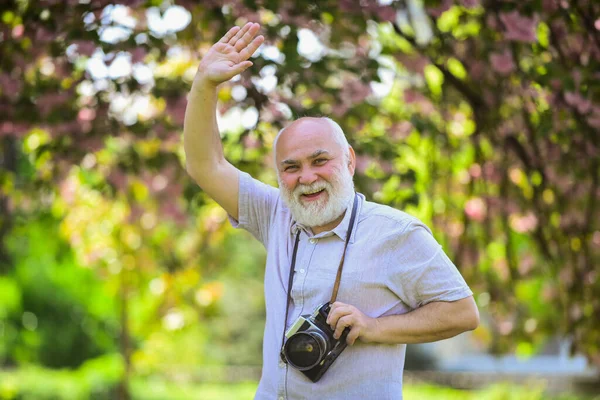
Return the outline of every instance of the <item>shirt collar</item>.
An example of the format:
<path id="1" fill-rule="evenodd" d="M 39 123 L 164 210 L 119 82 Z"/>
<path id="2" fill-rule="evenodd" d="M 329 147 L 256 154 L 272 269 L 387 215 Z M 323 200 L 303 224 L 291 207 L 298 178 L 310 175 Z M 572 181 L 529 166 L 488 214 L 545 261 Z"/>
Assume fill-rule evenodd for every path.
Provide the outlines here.
<path id="1" fill-rule="evenodd" d="M 325 237 L 335 235 L 339 237 L 343 241 L 345 241 L 349 226 L 354 200 L 353 196 L 346 209 L 343 219 L 337 226 L 330 231 L 321 232 L 317 235 L 314 235 L 315 238 Z M 356 228 L 358 222 L 361 209 L 365 198 L 363 194 L 358 193 L 358 201 L 356 215 L 352 232 L 349 243 L 353 243 L 355 239 L 357 229 Z M 291 228 L 292 235 L 295 236 L 299 230 L 304 231 L 309 237 L 313 236 L 312 231 L 309 227 L 293 221 Z"/>

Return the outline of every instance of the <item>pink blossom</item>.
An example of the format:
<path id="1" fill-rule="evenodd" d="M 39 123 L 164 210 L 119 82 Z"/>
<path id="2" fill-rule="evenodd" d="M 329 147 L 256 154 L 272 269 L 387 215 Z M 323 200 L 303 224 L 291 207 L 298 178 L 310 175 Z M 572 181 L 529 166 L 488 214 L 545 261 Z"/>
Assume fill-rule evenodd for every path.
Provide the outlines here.
<path id="1" fill-rule="evenodd" d="M 480 222 L 484 220 L 486 216 L 487 212 L 486 205 L 483 199 L 478 197 L 476 197 L 468 200 L 465 205 L 465 212 L 468 218 Z"/>
<path id="2" fill-rule="evenodd" d="M 347 96 L 351 103 L 355 104 L 363 101 L 367 97 L 371 94 L 371 89 L 369 85 L 364 83 L 360 79 L 356 79 L 346 83 L 342 89 L 342 95 Z"/>
<path id="3" fill-rule="evenodd" d="M 16 137 L 20 137 L 24 136 L 29 130 L 29 126 L 26 124 L 18 122 L 6 121 L 0 123 L 0 137 L 11 136 Z"/>
<path id="4" fill-rule="evenodd" d="M 342 11 L 347 12 L 354 12 L 361 8 L 357 1 L 351 0 L 339 0 L 338 5 Z"/>
<path id="5" fill-rule="evenodd" d="M 78 113 L 78 118 L 77 116 L 78 121 L 82 122 L 85 121 L 90 121 L 94 120 L 96 114 L 94 109 L 86 108 L 82 108 Z"/>
<path id="6" fill-rule="evenodd" d="M 15 100 L 19 97 L 22 87 L 21 81 L 17 79 L 13 79 L 9 74 L 5 73 L 0 73 L 0 87 L 3 95 L 7 97 L 11 100 Z"/>
<path id="7" fill-rule="evenodd" d="M 77 189 L 77 185 L 75 180 L 71 178 L 67 178 L 67 179 L 62 181 L 59 185 L 59 189 L 61 198 L 66 201 L 67 204 L 71 204 L 74 202 Z"/>
<path id="8" fill-rule="evenodd" d="M 427 7 L 427 11 L 431 16 L 436 17 L 440 17 L 442 13 L 450 9 L 450 8 L 453 4 L 453 0 L 441 0 L 440 4 L 436 7 Z"/>
<path id="9" fill-rule="evenodd" d="M 594 24 L 594 26 L 599 32 L 600 30 L 600 18 L 596 20 Z"/>
<path id="10" fill-rule="evenodd" d="M 131 223 L 138 223 L 145 210 L 142 206 L 138 204 L 134 204 L 134 205 L 130 207 L 130 210 L 128 218 L 128 222 Z"/>
<path id="11" fill-rule="evenodd" d="M 371 163 L 372 161 L 372 157 L 365 155 L 357 155 L 356 158 L 356 171 L 360 174 L 364 174 L 364 173 Z"/>
<path id="12" fill-rule="evenodd" d="M 54 40 L 55 36 L 51 31 L 42 26 L 37 29 L 35 35 L 35 41 L 39 43 L 45 43 L 50 42 Z"/>
<path id="13" fill-rule="evenodd" d="M 183 187 L 181 184 L 177 183 L 170 182 L 168 186 L 166 188 L 164 193 L 168 199 L 180 198 L 182 195 L 183 191 Z"/>
<path id="14" fill-rule="evenodd" d="M 575 107 L 580 114 L 585 114 L 589 112 L 593 104 L 589 100 L 584 98 L 580 93 L 572 92 L 565 92 L 564 97 L 567 104 L 573 107 Z"/>
<path id="15" fill-rule="evenodd" d="M 429 64 L 429 62 L 427 58 L 421 56 L 407 55 L 402 53 L 398 53 L 393 56 L 410 72 L 414 72 L 423 75 L 425 66 Z"/>
<path id="16" fill-rule="evenodd" d="M 575 85 L 576 88 L 579 89 L 582 79 L 582 74 L 580 70 L 578 69 L 574 69 L 572 73 L 572 75 Z"/>
<path id="17" fill-rule="evenodd" d="M 128 187 L 128 176 L 119 170 L 112 170 L 106 180 L 118 190 L 123 191 Z"/>
<path id="18" fill-rule="evenodd" d="M 480 3 L 480 1 L 478 0 L 461 0 L 461 4 L 466 8 L 473 8 L 477 7 Z"/>
<path id="19" fill-rule="evenodd" d="M 542 7 L 545 12 L 549 14 L 550 14 L 557 10 L 559 6 L 557 0 L 542 0 Z"/>
<path id="20" fill-rule="evenodd" d="M 486 16 L 486 21 L 485 25 L 491 29 L 494 30 L 498 30 L 498 22 L 496 17 L 492 14 L 488 14 L 487 18 Z"/>
<path id="21" fill-rule="evenodd" d="M 136 47 L 131 53 L 132 58 L 131 62 L 135 64 L 135 63 L 142 62 L 144 59 L 147 53 L 145 48 L 141 47 Z"/>
<path id="22" fill-rule="evenodd" d="M 413 129 L 413 125 L 408 121 L 403 121 L 399 123 L 395 123 L 390 130 L 391 137 L 394 139 L 398 140 L 406 138 L 410 133 Z"/>
<path id="23" fill-rule="evenodd" d="M 538 221 L 537 217 L 532 213 L 530 212 L 524 215 L 514 214 L 509 217 L 509 224 L 513 230 L 519 233 L 525 233 L 533 231 L 537 227 Z"/>
<path id="24" fill-rule="evenodd" d="M 502 75 L 507 75 L 515 70 L 515 64 L 511 53 L 509 49 L 505 49 L 502 53 L 492 53 L 490 56 L 490 61 L 493 69 L 497 72 Z"/>
<path id="25" fill-rule="evenodd" d="M 587 120 L 590 125 L 591 126 L 597 129 L 600 129 L 600 106 L 593 105 L 595 106 L 592 107 L 592 111 L 588 117 Z"/>
<path id="26" fill-rule="evenodd" d="M 185 112 L 187 101 L 185 96 L 175 98 L 171 98 L 167 100 L 167 106 L 166 108 L 168 113 L 172 118 L 174 123 L 178 125 L 182 125 L 185 117 Z"/>
<path id="27" fill-rule="evenodd" d="M 525 254 L 521 259 L 519 265 L 518 264 L 518 269 L 521 275 L 524 276 L 531 272 L 535 265 L 535 258 L 530 254 Z"/>
<path id="28" fill-rule="evenodd" d="M 242 140 L 242 142 L 245 148 L 250 149 L 255 149 L 260 148 L 261 144 L 261 142 L 253 135 L 246 135 Z"/>
<path id="29" fill-rule="evenodd" d="M 509 40 L 519 41 L 520 42 L 533 43 L 537 41 L 536 33 L 537 21 L 537 17 L 530 18 L 522 15 L 516 10 L 509 13 L 500 13 L 500 19 L 504 26 L 505 33 L 505 38 Z"/>
<path id="30" fill-rule="evenodd" d="M 595 231 L 592 236 L 592 242 L 595 246 L 600 248 L 600 231 Z"/>
<path id="31" fill-rule="evenodd" d="M 15 26 L 12 31 L 12 37 L 16 39 L 20 38 L 23 35 L 24 31 L 24 27 L 22 24 L 18 24 L 20 25 Z"/>
<path id="32" fill-rule="evenodd" d="M 169 218 L 178 225 L 183 225 L 186 221 L 186 216 L 177 205 L 173 200 L 165 203 L 161 205 L 160 210 L 161 214 Z"/>
<path id="33" fill-rule="evenodd" d="M 77 50 L 80 55 L 86 56 L 90 56 L 94 53 L 96 49 L 96 45 L 93 41 L 85 40 L 79 40 L 74 42 L 77 46 Z"/>
<path id="34" fill-rule="evenodd" d="M 404 100 L 407 104 L 410 104 L 421 100 L 425 97 L 422 94 L 416 91 L 412 90 L 408 89 L 410 90 L 405 90 L 403 94 Z"/>
<path id="35" fill-rule="evenodd" d="M 478 80 L 482 79 L 485 70 L 485 66 L 482 62 L 475 60 L 471 61 L 468 66 L 470 77 L 474 80 Z"/>
<path id="36" fill-rule="evenodd" d="M 394 22 L 396 19 L 396 11 L 393 7 L 389 6 L 382 6 L 384 7 L 379 7 L 376 9 L 376 13 L 380 21 L 385 21 Z"/>
<path id="37" fill-rule="evenodd" d="M 480 165 L 476 163 L 474 164 L 472 164 L 469 168 L 469 174 L 474 178 L 480 178 L 482 174 L 482 169 Z"/>
<path id="38" fill-rule="evenodd" d="M 343 116 L 348 110 L 350 108 L 345 104 L 341 103 L 337 103 L 332 106 L 332 114 L 337 117 Z"/>

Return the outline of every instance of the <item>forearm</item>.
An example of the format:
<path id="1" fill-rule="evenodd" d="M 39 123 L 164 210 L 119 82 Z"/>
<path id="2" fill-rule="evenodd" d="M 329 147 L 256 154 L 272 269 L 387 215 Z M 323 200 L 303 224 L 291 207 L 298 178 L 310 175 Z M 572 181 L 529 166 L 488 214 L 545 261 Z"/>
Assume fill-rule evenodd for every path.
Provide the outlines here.
<path id="1" fill-rule="evenodd" d="M 431 342 L 446 339 L 476 328 L 479 322 L 478 312 L 472 297 L 454 302 L 433 302 L 406 314 L 386 316 L 375 319 L 372 330 L 363 339 L 370 342 L 393 344 L 401 343 L 406 344 Z"/>
<path id="2" fill-rule="evenodd" d="M 188 96 L 188 103 L 186 109 L 184 124 L 184 148 L 186 155 L 186 168 L 188 172 L 194 179 L 198 180 L 208 171 L 225 160 L 216 118 L 217 96 L 217 86 L 214 84 L 197 77 Z"/>

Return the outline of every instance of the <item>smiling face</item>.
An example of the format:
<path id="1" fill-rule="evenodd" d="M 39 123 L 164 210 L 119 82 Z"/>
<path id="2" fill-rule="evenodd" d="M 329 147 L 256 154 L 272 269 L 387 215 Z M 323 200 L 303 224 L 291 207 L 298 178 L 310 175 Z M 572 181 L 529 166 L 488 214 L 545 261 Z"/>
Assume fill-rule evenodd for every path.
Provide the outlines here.
<path id="1" fill-rule="evenodd" d="M 353 179 L 355 160 L 354 152 L 351 147 L 346 150 L 336 137 L 334 127 L 328 120 L 321 118 L 303 118 L 294 122 L 283 131 L 276 143 L 276 159 L 278 180 L 283 200 L 298 223 L 311 227 L 315 234 L 335 227 L 342 219 L 345 211 L 354 194 Z"/>

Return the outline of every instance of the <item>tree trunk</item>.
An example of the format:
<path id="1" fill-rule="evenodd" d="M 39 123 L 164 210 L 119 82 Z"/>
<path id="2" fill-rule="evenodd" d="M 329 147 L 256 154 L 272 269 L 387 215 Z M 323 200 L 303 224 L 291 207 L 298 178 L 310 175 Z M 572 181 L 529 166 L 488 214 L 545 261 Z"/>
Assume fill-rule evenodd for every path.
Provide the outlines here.
<path id="1" fill-rule="evenodd" d="M 129 383 L 131 366 L 130 357 L 130 345 L 128 321 L 128 292 L 127 271 L 123 268 L 120 273 L 121 280 L 120 291 L 121 308 L 120 317 L 121 332 L 120 335 L 120 350 L 124 363 L 124 372 L 118 390 L 118 400 L 130 400 Z"/>

